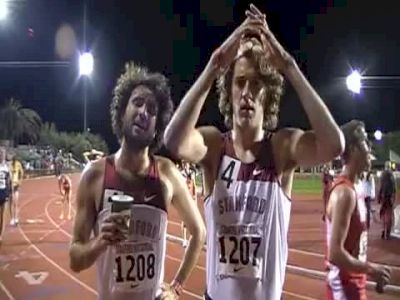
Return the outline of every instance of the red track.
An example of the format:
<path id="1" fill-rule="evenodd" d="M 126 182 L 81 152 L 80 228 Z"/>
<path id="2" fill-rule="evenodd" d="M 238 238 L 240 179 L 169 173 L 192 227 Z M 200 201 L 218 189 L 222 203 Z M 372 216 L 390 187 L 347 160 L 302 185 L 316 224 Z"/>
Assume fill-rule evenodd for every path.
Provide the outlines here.
<path id="1" fill-rule="evenodd" d="M 81 299 L 96 299 L 96 282 L 94 268 L 75 275 L 69 268 L 68 249 L 71 236 L 72 222 L 58 219 L 60 197 L 57 191 L 57 183 L 55 177 L 51 178 L 26 180 L 23 184 L 21 191 L 21 201 L 20 226 L 16 227 L 7 226 L 0 251 L 0 299 L 71 299 L 79 297 Z M 311 200 L 303 195 L 302 200 L 293 201 L 292 217 L 289 238 L 290 247 L 289 264 L 306 269 L 308 274 L 310 270 L 323 271 L 323 226 L 320 220 L 321 214 L 320 210 L 322 205 L 319 201 Z M 317 279 L 291 272 L 287 272 L 284 290 L 284 299 L 301 299 L 305 300 L 324 299 L 325 289 L 323 280 Z M 400 257 L 396 249 L 400 249 L 400 241 L 381 241 L 378 237 L 379 229 L 375 223 L 371 232 L 369 253 L 370 259 L 395 266 L 393 284 L 400 286 Z M 205 283 L 205 253 L 202 254 L 197 266 L 185 286 L 185 291 L 182 299 L 202 299 Z M 183 248 L 178 244 L 168 241 L 165 275 L 166 281 L 170 281 L 178 268 L 183 254 Z M 180 222 L 175 212 L 171 210 L 169 219 L 168 234 L 175 236 L 180 236 Z M 399 295 L 389 295 L 379 296 L 373 292 L 369 292 L 369 299 L 398 299 Z M 78 176 L 73 176 L 73 187 L 76 188 Z"/>

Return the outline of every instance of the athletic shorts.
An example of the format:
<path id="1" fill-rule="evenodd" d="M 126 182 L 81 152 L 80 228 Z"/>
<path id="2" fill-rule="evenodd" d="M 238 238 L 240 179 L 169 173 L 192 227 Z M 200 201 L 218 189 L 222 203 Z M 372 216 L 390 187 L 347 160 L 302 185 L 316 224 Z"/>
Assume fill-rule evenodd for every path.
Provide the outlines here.
<path id="1" fill-rule="evenodd" d="M 13 186 L 13 190 L 14 192 L 19 191 L 20 185 L 18 184 L 14 185 Z"/>
<path id="2" fill-rule="evenodd" d="M 62 187 L 62 191 L 66 194 L 70 193 L 71 188 L 69 187 Z"/>
<path id="3" fill-rule="evenodd" d="M 0 205 L 3 205 L 8 199 L 10 195 L 9 190 L 5 189 L 0 189 Z"/>

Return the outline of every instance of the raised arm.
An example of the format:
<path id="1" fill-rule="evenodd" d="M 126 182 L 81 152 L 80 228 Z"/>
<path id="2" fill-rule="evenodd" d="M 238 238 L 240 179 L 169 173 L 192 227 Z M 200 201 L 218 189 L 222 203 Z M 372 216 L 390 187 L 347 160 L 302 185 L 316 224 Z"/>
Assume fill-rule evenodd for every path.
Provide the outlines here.
<path id="1" fill-rule="evenodd" d="M 90 161 L 88 157 L 90 153 L 91 152 L 87 151 L 83 153 L 83 156 L 86 163 L 89 163 Z"/>
<path id="2" fill-rule="evenodd" d="M 94 149 L 92 150 L 94 154 L 101 156 L 104 156 L 104 152 L 103 152 L 99 150 Z"/>
<path id="3" fill-rule="evenodd" d="M 329 162 L 341 154 L 344 149 L 344 139 L 343 135 L 328 109 L 322 100 L 306 79 L 294 61 L 291 62 L 285 70 L 285 76 L 291 83 L 297 93 L 311 125 L 312 130 L 308 131 L 304 131 L 299 129 L 284 129 L 290 141 L 290 156 L 296 165 L 307 167 Z"/>
<path id="4" fill-rule="evenodd" d="M 213 147 L 215 142 L 220 139 L 220 132 L 214 127 L 204 127 L 200 129 L 196 129 L 196 125 L 202 108 L 212 85 L 219 73 L 224 71 L 231 63 L 234 59 L 237 53 L 240 43 L 241 36 L 245 33 L 250 32 L 257 32 L 262 25 L 262 21 L 246 19 L 212 55 L 207 65 L 197 80 L 183 98 L 165 132 L 164 137 L 164 143 L 169 150 L 177 156 L 191 162 L 197 163 L 202 161 L 206 156 L 209 147 Z"/>
<path id="5" fill-rule="evenodd" d="M 245 13 L 250 17 L 263 20 L 264 25 L 262 29 L 261 37 L 268 60 L 276 69 L 280 71 L 291 84 L 298 95 L 302 105 L 311 124 L 312 131 L 303 131 L 298 129 L 284 130 L 283 135 L 285 139 L 289 139 L 288 145 L 290 145 L 289 154 L 290 159 L 297 165 L 304 166 L 311 166 L 330 161 L 342 153 L 344 149 L 344 137 L 328 109 L 320 97 L 302 73 L 292 56 L 287 52 L 277 40 L 271 31 L 266 21 L 266 17 L 252 4 L 250 10 Z"/>
<path id="6" fill-rule="evenodd" d="M 193 201 L 183 177 L 175 166 L 169 161 L 163 165 L 163 172 L 168 178 L 172 192 L 172 204 L 179 214 L 190 233 L 191 237 L 189 244 L 179 268 L 172 283 L 172 286 L 182 286 L 189 276 L 197 263 L 199 256 L 205 241 L 206 231 L 203 220 L 201 216 L 195 201 Z"/>

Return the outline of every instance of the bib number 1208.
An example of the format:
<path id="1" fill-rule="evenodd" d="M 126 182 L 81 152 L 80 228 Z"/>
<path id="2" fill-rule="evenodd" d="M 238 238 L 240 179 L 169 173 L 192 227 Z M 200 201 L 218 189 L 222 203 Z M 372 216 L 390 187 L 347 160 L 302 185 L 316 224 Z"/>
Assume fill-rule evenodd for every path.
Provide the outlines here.
<path id="1" fill-rule="evenodd" d="M 131 282 L 142 281 L 146 279 L 152 279 L 155 274 L 155 255 L 151 252 L 147 257 L 141 253 L 136 257 L 132 255 L 120 256 L 116 257 L 115 260 L 117 267 L 116 278 L 116 282 L 123 283 L 121 282 L 129 281 Z M 125 264 L 127 267 L 127 271 L 123 273 L 124 268 Z"/>

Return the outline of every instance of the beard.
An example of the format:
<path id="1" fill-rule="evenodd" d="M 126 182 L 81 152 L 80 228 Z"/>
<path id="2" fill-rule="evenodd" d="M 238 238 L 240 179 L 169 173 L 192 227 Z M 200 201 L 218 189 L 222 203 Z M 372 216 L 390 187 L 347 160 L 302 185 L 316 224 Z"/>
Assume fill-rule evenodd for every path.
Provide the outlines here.
<path id="1" fill-rule="evenodd" d="M 141 150 L 151 145 L 151 144 L 154 140 L 154 130 L 143 131 L 142 133 L 134 133 L 133 130 L 133 126 L 132 122 L 124 122 L 123 125 L 122 131 L 125 142 L 129 149 L 134 151 Z"/>

